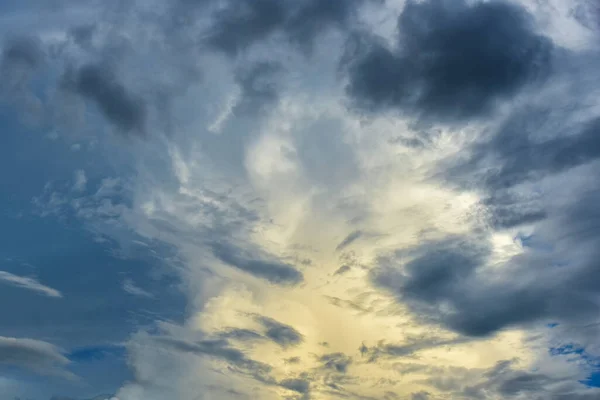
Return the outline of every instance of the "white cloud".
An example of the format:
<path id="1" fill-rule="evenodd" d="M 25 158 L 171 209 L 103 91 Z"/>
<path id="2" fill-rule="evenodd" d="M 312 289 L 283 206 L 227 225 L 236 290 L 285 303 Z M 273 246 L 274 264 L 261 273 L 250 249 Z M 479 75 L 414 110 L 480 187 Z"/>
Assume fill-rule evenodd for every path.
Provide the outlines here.
<path id="1" fill-rule="evenodd" d="M 152 294 L 141 288 L 136 285 L 135 284 L 132 280 L 127 279 L 123 283 L 123 290 L 132 295 L 142 297 L 150 298 L 154 297 L 153 294 Z"/>
<path id="2" fill-rule="evenodd" d="M 0 271 L 0 283 L 2 283 L 21 288 L 28 290 L 30 290 L 49 297 L 54 297 L 59 298 L 63 295 L 57 290 L 42 284 L 35 279 L 30 277 L 26 277 L 15 275 L 11 273 L 4 271 Z"/>
<path id="3" fill-rule="evenodd" d="M 81 191 L 85 190 L 87 182 L 87 178 L 84 170 L 77 170 L 74 175 L 74 179 L 73 190 L 76 191 Z"/>

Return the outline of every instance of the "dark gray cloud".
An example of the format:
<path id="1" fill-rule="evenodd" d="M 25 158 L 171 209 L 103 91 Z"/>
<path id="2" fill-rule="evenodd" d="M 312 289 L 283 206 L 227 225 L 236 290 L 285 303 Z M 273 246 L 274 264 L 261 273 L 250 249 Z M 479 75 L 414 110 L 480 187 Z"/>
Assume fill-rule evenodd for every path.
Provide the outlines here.
<path id="1" fill-rule="evenodd" d="M 597 87 L 589 84 L 597 72 L 585 67 L 576 67 L 557 74 L 557 79 L 563 86 L 552 100 L 539 99 L 531 105 L 517 108 L 497 126 L 490 126 L 470 148 L 446 165 L 442 165 L 440 175 L 449 185 L 478 192 L 482 197 L 484 229 L 517 229 L 524 225 L 534 226 L 534 234 L 517 234 L 525 251 L 492 269 L 487 267 L 490 262 L 489 237 L 479 233 L 453 242 L 424 243 L 411 255 L 397 254 L 388 259 L 382 257 L 372 274 L 376 285 L 386 288 L 408 303 L 414 312 L 430 322 L 439 323 L 458 332 L 475 336 L 491 334 L 510 326 L 527 326 L 554 318 L 568 324 L 582 321 L 597 314 L 600 291 L 589 283 L 598 278 L 597 267 L 598 249 L 600 245 L 600 217 L 594 205 L 600 197 L 598 173 L 600 117 L 588 104 Z"/>
<path id="2" fill-rule="evenodd" d="M 131 93 L 128 90 L 109 67 L 98 64 L 87 64 L 75 71 L 68 71 L 64 79 L 65 87 L 74 91 L 94 103 L 106 118 L 125 133 L 144 134 L 146 107 L 144 101 Z"/>
<path id="3" fill-rule="evenodd" d="M 549 399 L 590 399 L 599 394 L 598 390 L 589 388 L 568 377 L 562 377 L 552 376 L 529 370 L 519 369 L 516 360 L 504 360 L 487 369 L 471 369 L 459 367 L 444 368 L 433 365 L 405 365 L 406 371 L 426 373 L 429 377 L 417 383 L 419 383 L 443 393 L 450 398 L 481 400 L 502 398 L 507 399 L 515 398 L 520 399 L 544 400 Z M 425 391 L 413 394 L 416 399 L 428 399 L 434 397 Z"/>
<path id="4" fill-rule="evenodd" d="M 374 272 L 373 279 L 378 285 L 394 287 L 406 298 L 422 301 L 435 301 L 452 295 L 456 285 L 464 281 L 479 266 L 485 261 L 488 254 L 488 249 L 475 241 L 461 240 L 463 238 L 453 238 L 442 242 L 432 244 L 416 251 L 417 255 L 405 265 L 402 272 L 397 271 L 394 265 L 396 258 L 380 260 L 381 268 Z M 393 256 L 400 258 L 405 254 L 397 254 Z"/>
<path id="5" fill-rule="evenodd" d="M 312 44 L 318 34 L 331 26 L 339 28 L 344 28 L 356 18 L 356 14 L 361 5 L 367 1 L 363 0 L 351 0 L 330 2 L 326 2 L 319 0 L 306 0 L 303 2 L 295 2 L 300 4 L 290 17 L 285 28 L 286 32 L 293 41 L 305 46 Z"/>
<path id="6" fill-rule="evenodd" d="M 324 296 L 328 301 L 331 304 L 338 307 L 351 309 L 352 310 L 361 312 L 365 313 L 369 313 L 373 309 L 370 307 L 364 306 L 356 302 L 351 300 L 347 300 L 339 298 L 332 296 Z"/>
<path id="7" fill-rule="evenodd" d="M 211 357 L 220 359 L 227 362 L 233 367 L 236 372 L 249 376 L 262 383 L 273 386 L 279 386 L 298 393 L 304 394 L 307 400 L 310 392 L 310 381 L 304 377 L 292 378 L 282 380 L 278 382 L 271 375 L 272 367 L 264 363 L 253 360 L 246 356 L 242 351 L 232 347 L 228 341 L 224 339 L 205 339 L 195 342 L 167 337 L 154 338 L 158 343 L 171 349 L 177 351 Z M 277 329 L 277 333 L 273 335 L 282 345 L 288 345 L 291 341 L 289 331 L 291 328 L 268 318 L 262 317 L 258 319 L 265 324 L 265 326 Z"/>
<path id="8" fill-rule="evenodd" d="M 358 230 L 351 233 L 340 242 L 336 248 L 336 251 L 340 251 L 344 249 L 363 236 L 363 232 L 359 230 Z"/>
<path id="9" fill-rule="evenodd" d="M 464 386 L 462 390 L 464 395 L 468 398 L 485 398 L 489 392 L 495 393 L 503 398 L 510 398 L 522 395 L 526 395 L 530 398 L 537 398 L 537 396 L 548 396 L 551 391 L 550 386 L 559 382 L 556 378 L 552 378 L 544 374 L 513 369 L 514 360 L 499 361 L 496 365 L 483 373 L 483 381 L 474 385 L 473 384 Z"/>
<path id="10" fill-rule="evenodd" d="M 351 0 L 336 2 L 327 2 L 316 0 L 285 1 L 277 0 L 245 0 L 241 1 L 230 1 L 215 13 L 213 24 L 206 37 L 206 42 L 212 47 L 233 55 L 258 42 L 266 40 L 276 34 L 282 35 L 292 42 L 309 49 L 319 34 L 332 27 L 342 28 L 347 26 L 349 22 L 353 20 L 359 8 L 366 0 Z"/>
<path id="11" fill-rule="evenodd" d="M 334 276 L 342 275 L 350 271 L 351 269 L 351 267 L 347 265 L 344 265 L 340 267 L 334 272 Z"/>
<path id="12" fill-rule="evenodd" d="M 304 394 L 308 394 L 310 391 L 310 381 L 303 379 L 296 378 L 294 379 L 285 379 L 280 382 L 280 386 L 298 393 Z"/>
<path id="13" fill-rule="evenodd" d="M 430 349 L 438 347 L 454 345 L 455 344 L 462 343 L 466 340 L 462 338 L 445 339 L 434 337 L 415 337 L 417 338 L 408 337 L 403 344 L 390 344 L 382 341 L 371 347 L 367 346 L 363 343 L 359 349 L 362 357 L 366 357 L 368 362 L 374 362 L 381 358 L 398 358 L 413 357 L 417 353 L 422 350 Z"/>
<path id="14" fill-rule="evenodd" d="M 544 207 L 539 195 L 525 193 L 513 190 L 498 190 L 492 191 L 483 199 L 482 204 L 487 207 L 489 223 L 495 228 L 500 229 L 514 228 L 521 225 L 534 223 L 542 220 L 546 218 L 548 214 Z"/>
<path id="15" fill-rule="evenodd" d="M 5 101 L 10 104 L 20 106 L 25 113 L 26 122 L 31 122 L 32 118 L 39 119 L 42 115 L 38 115 L 41 102 L 38 98 L 33 89 L 31 84 L 34 77 L 41 69 L 41 67 L 45 60 L 45 51 L 40 40 L 37 37 L 25 36 L 5 39 L 0 56 L 0 101 Z"/>
<path id="16" fill-rule="evenodd" d="M 590 118 L 586 121 L 573 121 L 574 115 L 567 115 L 554 109 L 540 109 L 527 107 L 509 118 L 489 140 L 474 146 L 468 161 L 455 167 L 451 172 L 472 179 L 474 175 L 466 173 L 473 170 L 483 182 L 486 189 L 498 195 L 498 191 L 509 189 L 520 184 L 539 180 L 549 175 L 554 175 L 593 161 L 600 158 L 600 118 Z M 545 138 L 536 137 L 542 131 L 553 136 Z M 575 115 L 576 110 L 571 111 Z"/>
<path id="17" fill-rule="evenodd" d="M 352 358 L 342 353 L 329 353 L 331 354 L 326 354 L 319 357 L 319 360 L 322 364 L 323 368 L 336 372 L 341 373 L 346 373 L 349 367 L 352 363 Z"/>
<path id="18" fill-rule="evenodd" d="M 27 369 L 40 374 L 51 375 L 58 375 L 66 377 L 73 376 L 64 369 L 69 363 L 69 361 L 58 348 L 49 343 L 36 340 L 2 337 L 0 337 L 0 364 L 5 364 Z"/>
<path id="19" fill-rule="evenodd" d="M 70 36 L 74 42 L 78 45 L 83 48 L 88 48 L 92 45 L 92 41 L 97 28 L 97 26 L 93 24 L 85 24 L 87 25 L 82 25 L 75 27 L 70 30 Z"/>
<path id="20" fill-rule="evenodd" d="M 284 347 L 293 346 L 299 344 L 303 341 L 303 335 L 291 326 L 282 323 L 270 318 L 262 316 L 257 316 L 256 319 L 266 328 L 265 336 L 267 337 L 276 343 Z"/>
<path id="21" fill-rule="evenodd" d="M 223 339 L 206 339 L 196 342 L 191 342 L 179 339 L 164 337 L 154 339 L 159 343 L 164 345 L 174 350 L 186 353 L 190 353 L 217 358 L 226 361 L 231 365 L 239 369 L 239 372 L 251 375 L 254 378 L 265 383 L 274 383 L 273 378 L 269 375 L 272 369 L 269 365 L 248 358 L 241 350 L 231 347 L 228 341 Z"/>
<path id="22" fill-rule="evenodd" d="M 350 53 L 344 58 L 349 61 L 349 76 L 348 93 L 359 108 L 375 111 L 382 109 L 400 109 L 427 118 L 450 120 L 470 118 L 485 115 L 492 109 L 496 102 L 514 95 L 523 86 L 544 76 L 548 71 L 552 56 L 552 43 L 535 32 L 529 17 L 523 9 L 511 3 L 499 2 L 429 0 L 421 2 L 410 0 L 406 5 L 398 20 L 399 44 L 393 49 L 375 40 L 363 38 L 352 42 Z"/>
<path id="23" fill-rule="evenodd" d="M 411 307 L 417 316 L 431 323 L 439 323 L 452 330 L 470 336 L 485 336 L 510 326 L 528 326 L 535 322 L 552 319 L 575 322 L 592 318 L 599 310 L 593 299 L 599 296 L 598 288 L 589 283 L 600 278 L 596 266 L 600 215 L 593 206 L 600 196 L 596 194 L 572 205 L 556 223 L 564 228 L 558 232 L 564 238 L 558 247 L 529 252 L 514 257 L 494 271 L 485 268 L 491 255 L 484 244 L 461 240 L 425 244 L 418 249 L 410 261 L 403 263 L 400 258 L 382 260 L 379 267 L 374 270 L 372 277 L 375 284 L 390 291 Z M 566 259 L 568 266 L 557 265 L 557 260 Z"/>
<path id="24" fill-rule="evenodd" d="M 229 389 L 218 385 L 207 385 L 206 388 L 212 392 L 217 393 L 217 396 L 224 394 L 228 396 L 232 396 L 236 398 L 242 398 L 246 399 L 249 398 L 245 394 L 233 389 Z"/>
<path id="25" fill-rule="evenodd" d="M 287 12 L 284 2 L 276 0 L 258 0 L 252 1 L 230 2 L 215 14 L 213 26 L 208 35 L 207 41 L 209 45 L 227 53 L 234 54 L 246 48 L 257 41 L 263 40 L 283 24 L 287 16 Z"/>
<path id="26" fill-rule="evenodd" d="M 225 243 L 213 242 L 211 246 L 214 256 L 223 262 L 231 266 L 276 284 L 296 284 L 303 281 L 303 274 L 290 265 L 282 262 L 267 260 L 261 257 L 256 258 L 249 254 L 247 254 L 240 249 Z"/>
<path id="27" fill-rule="evenodd" d="M 40 42 L 38 39 L 31 37 L 20 37 L 7 41 L 4 45 L 2 53 L 2 64 L 19 65 L 24 68 L 32 69 L 38 67 L 42 62 L 44 58 L 44 53 Z"/>
<path id="28" fill-rule="evenodd" d="M 260 333 L 259 333 L 249 329 L 233 328 L 219 333 L 219 336 L 225 339 L 230 339 L 242 341 L 257 340 L 265 339 Z"/>
<path id="29" fill-rule="evenodd" d="M 518 287 L 510 288 L 498 288 L 484 282 L 473 282 L 476 270 L 485 264 L 490 251 L 482 244 L 468 240 L 453 239 L 440 243 L 434 243 L 422 246 L 408 263 L 400 267 L 396 264 L 400 258 L 381 260 L 380 267 L 372 272 L 372 278 L 375 284 L 391 291 L 408 304 L 423 318 L 428 319 L 432 322 L 440 322 L 453 329 L 465 334 L 475 336 L 489 334 L 507 325 L 539 318 L 545 308 L 543 299 L 538 299 L 537 294 L 519 291 Z M 452 312 L 443 312 L 443 306 L 451 305 Z M 488 296 L 480 298 L 476 297 L 487 292 Z M 503 302 L 492 296 L 501 295 Z M 485 290 L 481 290 L 480 284 L 486 286 Z M 506 293 L 498 292 L 507 289 Z M 410 346 L 407 350 L 414 351 Z"/>

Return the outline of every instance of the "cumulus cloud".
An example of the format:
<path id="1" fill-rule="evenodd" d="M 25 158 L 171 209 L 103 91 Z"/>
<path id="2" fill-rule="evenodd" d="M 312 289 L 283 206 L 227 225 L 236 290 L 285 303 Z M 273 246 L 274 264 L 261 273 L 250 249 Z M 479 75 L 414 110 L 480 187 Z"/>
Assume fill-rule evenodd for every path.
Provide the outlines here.
<path id="1" fill-rule="evenodd" d="M 398 43 L 391 47 L 372 39 L 361 39 L 349 49 L 358 54 L 351 54 L 348 91 L 359 107 L 376 111 L 380 109 L 397 108 L 420 114 L 425 118 L 446 119 L 462 119 L 481 116 L 488 113 L 499 100 L 508 99 L 524 86 L 547 74 L 551 62 L 553 45 L 550 40 L 535 32 L 531 19 L 526 10 L 517 5 L 506 2 L 478 2 L 432 0 L 422 2 L 408 1 L 397 21 Z"/>
<path id="2" fill-rule="evenodd" d="M 498 123 L 490 125 L 485 135 L 466 147 L 466 155 L 454 158 L 442 173 L 449 184 L 481 192 L 482 224 L 499 231 L 510 231 L 521 244 L 522 250 L 502 261 L 497 261 L 490 234 L 472 234 L 467 240 L 480 249 L 475 252 L 463 247 L 448 249 L 448 243 L 423 244 L 416 258 L 395 257 L 395 261 L 383 260 L 374 274 L 376 283 L 391 290 L 421 313 L 457 331 L 471 335 L 487 335 L 512 326 L 521 326 L 554 318 L 573 322 L 584 321 L 595 314 L 597 292 L 585 283 L 594 276 L 594 238 L 596 214 L 589 205 L 597 195 L 595 179 L 597 164 L 595 134 L 598 130 L 597 109 L 580 105 L 596 93 L 596 87 L 584 88 L 584 82 L 596 73 L 575 62 L 569 68 L 555 74 L 555 84 L 549 84 L 542 95 L 532 95 L 529 105 L 516 109 Z M 554 93 L 559 101 L 548 101 L 547 93 Z M 389 267 L 396 262 L 403 264 L 401 268 Z M 575 97 L 571 94 L 576 90 L 581 94 Z M 574 103 L 573 107 L 566 106 L 566 102 Z M 573 54 L 575 59 L 582 56 Z"/>

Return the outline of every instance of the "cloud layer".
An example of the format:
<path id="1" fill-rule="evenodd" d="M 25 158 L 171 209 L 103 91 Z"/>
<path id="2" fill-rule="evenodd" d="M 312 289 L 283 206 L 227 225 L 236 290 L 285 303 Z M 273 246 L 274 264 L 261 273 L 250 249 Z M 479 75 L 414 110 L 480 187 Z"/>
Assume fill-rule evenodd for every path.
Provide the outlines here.
<path id="1" fill-rule="evenodd" d="M 36 1 L 28 5 L 9 4 L 0 17 L 2 41 L 1 123 L 6 126 L 0 168 L 12 194 L 3 200 L 3 236 L 0 304 L 21 304 L 22 311 L 0 305 L 0 318 L 7 323 L 0 342 L 0 360 L 11 395 L 49 398 L 54 392 L 80 399 L 111 391 L 119 400 L 290 399 L 590 399 L 599 397 L 598 286 L 598 168 L 599 98 L 597 10 L 587 1 L 307 0 L 199 0 L 110 2 L 60 0 L 53 8 Z M 31 389 L 16 391 L 14 381 Z"/>

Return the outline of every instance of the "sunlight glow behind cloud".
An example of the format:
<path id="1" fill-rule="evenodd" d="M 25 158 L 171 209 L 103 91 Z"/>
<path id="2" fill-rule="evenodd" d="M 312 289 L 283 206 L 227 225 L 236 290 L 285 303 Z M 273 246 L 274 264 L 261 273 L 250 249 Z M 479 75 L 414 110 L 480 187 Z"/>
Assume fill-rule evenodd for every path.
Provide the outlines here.
<path id="1" fill-rule="evenodd" d="M 5 238 L 21 229 L 46 235 L 50 244 L 21 242 L 24 250 L 0 248 L 12 260 L 0 274 L 0 284 L 10 288 L 0 300 L 23 305 L 0 310 L 11 322 L 0 334 L 0 365 L 10 365 L 0 383 L 10 395 L 48 398 L 59 392 L 80 400 L 110 390 L 119 400 L 338 399 L 594 399 L 600 394 L 591 382 L 598 369 L 598 249 L 599 69 L 598 28 L 591 3 L 583 1 L 295 0 L 58 1 L 53 6 L 37 1 L 0 7 L 2 48 L 0 96 L 7 133 L 5 178 L 20 201 L 6 200 Z M 67 303 L 43 304 L 29 296 L 67 302 L 77 298 L 77 310 L 64 326 L 78 328 L 68 337 L 35 318 L 46 306 L 52 318 L 65 318 Z M 69 353 L 116 347 L 127 353 L 97 350 L 87 359 L 69 359 Z M 68 250 L 79 256 L 77 265 L 66 263 Z M 549 351 L 569 345 L 582 351 Z M 95 319 L 106 331 L 85 325 Z"/>

